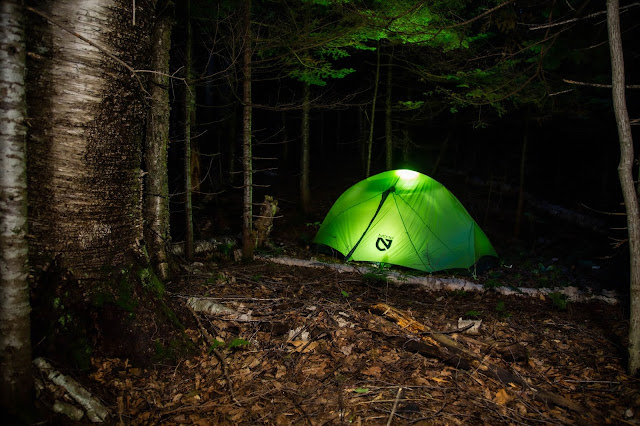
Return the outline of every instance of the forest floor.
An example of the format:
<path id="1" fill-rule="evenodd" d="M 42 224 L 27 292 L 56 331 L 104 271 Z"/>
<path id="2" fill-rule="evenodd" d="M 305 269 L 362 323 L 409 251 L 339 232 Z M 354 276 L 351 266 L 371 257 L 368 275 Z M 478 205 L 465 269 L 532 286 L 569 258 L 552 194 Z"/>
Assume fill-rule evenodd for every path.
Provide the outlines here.
<path id="1" fill-rule="evenodd" d="M 266 424 L 285 425 L 356 424 L 431 425 L 506 424 L 640 424 L 640 380 L 625 373 L 628 306 L 623 293 L 620 304 L 572 302 L 563 297 L 506 296 L 494 291 L 496 286 L 529 287 L 569 286 L 624 289 L 624 280 L 605 274 L 611 261 L 588 256 L 580 236 L 559 225 L 523 248 L 498 247 L 503 263 L 476 275 L 463 274 L 462 278 L 484 285 L 484 291 L 433 291 L 416 284 L 390 282 L 382 269 L 375 273 L 341 272 L 332 268 L 310 268 L 278 264 L 261 259 L 249 264 L 232 261 L 231 251 L 204 254 L 167 285 L 167 296 L 193 345 L 186 355 L 155 360 L 146 366 L 129 360 L 95 352 L 89 371 L 71 373 L 109 408 L 111 424 Z M 478 367 L 469 368 L 412 350 L 398 341 L 425 341 L 438 332 L 460 343 L 484 365 L 512 372 L 524 385 L 507 384 Z M 307 219 L 291 220 L 294 213 L 284 205 L 287 227 L 276 224 L 273 238 L 277 255 L 306 259 L 317 256 L 309 242 L 318 224 Z M 371 307 L 381 303 L 401 311 L 428 331 L 423 333 L 394 323 Z M 233 311 L 213 313 L 196 312 L 188 308 L 190 298 L 208 302 L 215 309 L 228 308 Z M 477 336 L 459 331 L 458 318 L 482 319 Z M 539 392 L 557 395 L 572 404 L 558 404 L 535 396 Z M 156 331 L 155 340 L 164 344 L 172 338 Z M 67 424 L 68 420 L 56 419 L 50 423 Z M 449 273 L 436 274 L 447 279 Z"/>
<path id="2" fill-rule="evenodd" d="M 171 362 L 167 360 L 142 368 L 122 359 L 95 357 L 89 374 L 84 377 L 83 384 L 106 403 L 111 410 L 113 423 L 128 424 L 475 424 L 640 424 L 640 381 L 625 375 L 625 336 L 627 327 L 622 306 L 599 303 L 558 305 L 551 300 L 499 295 L 492 292 L 430 292 L 419 286 L 392 284 L 376 276 L 280 265 L 262 261 L 251 264 L 206 265 L 169 288 L 171 298 L 197 350 L 188 357 Z M 577 410 L 536 400 L 529 389 L 507 385 L 477 369 L 466 370 L 397 346 L 397 337 L 423 339 L 372 311 L 372 306 L 381 302 L 405 312 L 416 321 L 461 342 L 487 364 L 494 364 L 514 373 L 535 389 L 566 397 L 579 406 Z M 190 296 L 212 301 L 248 316 L 198 314 L 199 324 L 185 306 Z M 458 329 L 458 317 L 482 318 L 479 336 L 451 333 Z M 516 344 L 523 346 L 527 353 L 510 355 L 498 349 Z M 219 343 L 206 342 L 207 332 Z"/>

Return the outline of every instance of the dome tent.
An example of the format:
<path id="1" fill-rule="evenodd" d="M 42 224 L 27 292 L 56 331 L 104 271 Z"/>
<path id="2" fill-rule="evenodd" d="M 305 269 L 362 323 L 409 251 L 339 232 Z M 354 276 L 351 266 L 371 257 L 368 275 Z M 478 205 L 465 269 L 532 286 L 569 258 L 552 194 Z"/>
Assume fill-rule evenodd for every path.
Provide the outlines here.
<path id="1" fill-rule="evenodd" d="M 429 272 L 458 268 L 468 268 L 476 263 L 483 256 L 497 256 L 496 252 L 486 236 L 456 197 L 437 181 L 423 174 L 409 170 L 392 170 L 372 176 L 350 187 L 336 201 L 326 216 L 313 242 L 331 247 L 344 255 L 346 260 L 388 263 Z"/>

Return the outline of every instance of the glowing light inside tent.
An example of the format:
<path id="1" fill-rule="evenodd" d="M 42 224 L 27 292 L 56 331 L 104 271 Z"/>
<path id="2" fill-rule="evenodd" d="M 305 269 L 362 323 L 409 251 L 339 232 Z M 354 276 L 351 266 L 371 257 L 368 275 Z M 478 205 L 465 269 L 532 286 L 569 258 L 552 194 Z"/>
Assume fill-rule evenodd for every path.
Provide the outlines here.
<path id="1" fill-rule="evenodd" d="M 396 170 L 396 173 L 399 178 L 406 180 L 411 180 L 417 178 L 419 175 L 419 173 L 415 171 L 406 169 L 402 169 L 400 170 Z"/>

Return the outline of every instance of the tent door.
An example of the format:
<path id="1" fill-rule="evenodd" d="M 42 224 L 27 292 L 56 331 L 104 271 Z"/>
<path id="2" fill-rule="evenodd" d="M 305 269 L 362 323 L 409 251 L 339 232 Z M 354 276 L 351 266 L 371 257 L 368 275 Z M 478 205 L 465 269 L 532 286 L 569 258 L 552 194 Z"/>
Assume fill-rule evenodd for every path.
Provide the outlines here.
<path id="1" fill-rule="evenodd" d="M 382 197 L 380 202 L 376 210 L 367 227 L 359 239 L 353 247 L 349 252 L 345 258 L 345 262 L 349 261 L 351 257 L 368 231 L 372 225 L 375 219 L 379 213 L 388 196 L 391 192 L 395 192 L 395 185 L 394 185 L 382 193 Z"/>

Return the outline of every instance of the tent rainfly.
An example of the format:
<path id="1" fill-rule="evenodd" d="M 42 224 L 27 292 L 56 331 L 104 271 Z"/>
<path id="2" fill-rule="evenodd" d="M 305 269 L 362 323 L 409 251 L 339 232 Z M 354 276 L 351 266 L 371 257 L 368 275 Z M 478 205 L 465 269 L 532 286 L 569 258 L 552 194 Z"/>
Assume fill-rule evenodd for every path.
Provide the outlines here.
<path id="1" fill-rule="evenodd" d="M 458 268 L 469 268 L 484 256 L 499 257 L 487 237 L 455 196 L 436 180 L 417 172 L 409 170 L 393 170 L 374 175 L 352 186 L 341 195 L 327 214 L 313 242 L 332 247 L 345 256 L 345 260 L 376 262 L 392 264 L 429 272 Z"/>

